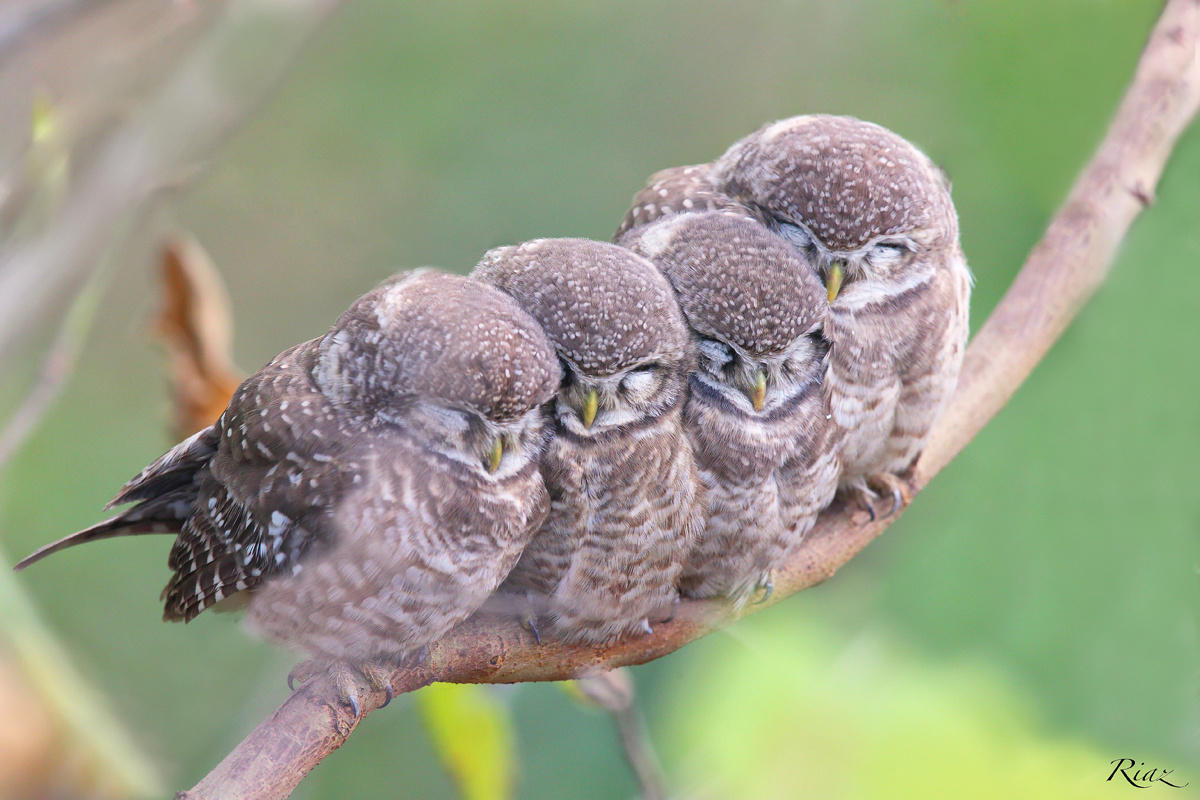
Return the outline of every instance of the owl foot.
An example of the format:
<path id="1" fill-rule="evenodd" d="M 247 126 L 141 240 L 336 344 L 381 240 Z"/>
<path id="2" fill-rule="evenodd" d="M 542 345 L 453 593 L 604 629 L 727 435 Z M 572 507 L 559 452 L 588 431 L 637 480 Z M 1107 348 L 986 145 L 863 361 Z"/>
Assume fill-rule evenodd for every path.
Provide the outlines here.
<path id="1" fill-rule="evenodd" d="M 681 601 L 680 595 L 676 595 L 667 608 L 663 610 L 664 616 L 654 620 L 655 624 L 666 624 L 672 622 L 676 615 Z"/>
<path id="2" fill-rule="evenodd" d="M 294 691 L 297 685 L 303 686 L 315 679 L 323 676 L 327 678 L 334 691 L 334 695 L 345 705 L 349 707 L 355 719 L 361 717 L 362 699 L 368 695 L 383 691 L 385 698 L 376 708 L 386 707 L 394 697 L 389 679 L 396 665 L 382 661 L 351 662 L 340 660 L 333 661 L 318 659 L 310 659 L 296 666 L 288 675 L 288 687 Z M 423 647 L 419 660 L 423 660 L 426 652 Z"/>
<path id="3" fill-rule="evenodd" d="M 646 635 L 652 635 L 654 631 L 648 618 L 642 620 L 639 627 L 642 633 Z"/>
<path id="4" fill-rule="evenodd" d="M 849 486 L 844 491 L 848 502 L 866 511 L 872 523 L 881 518 L 890 517 L 906 505 L 909 499 L 906 485 L 902 478 L 890 473 L 876 473 L 864 477 L 862 484 Z M 887 511 L 881 515 L 877 512 L 875 503 L 885 496 L 889 497 L 891 502 Z"/>
<path id="5" fill-rule="evenodd" d="M 537 623 L 536 617 L 532 616 L 528 616 L 521 619 L 522 626 L 528 629 L 533 636 L 538 645 L 542 644 L 540 633 Z"/>
<path id="6" fill-rule="evenodd" d="M 769 572 L 761 577 L 755 588 L 755 592 L 762 592 L 761 596 L 751 602 L 754 605 L 758 605 L 766 602 L 772 595 L 774 587 L 773 578 Z"/>
<path id="7" fill-rule="evenodd" d="M 878 473 L 867 476 L 867 486 L 879 496 L 888 495 L 891 499 L 891 505 L 885 517 L 893 515 L 903 508 L 909 501 L 907 486 L 903 479 L 896 475 L 889 473 Z"/>

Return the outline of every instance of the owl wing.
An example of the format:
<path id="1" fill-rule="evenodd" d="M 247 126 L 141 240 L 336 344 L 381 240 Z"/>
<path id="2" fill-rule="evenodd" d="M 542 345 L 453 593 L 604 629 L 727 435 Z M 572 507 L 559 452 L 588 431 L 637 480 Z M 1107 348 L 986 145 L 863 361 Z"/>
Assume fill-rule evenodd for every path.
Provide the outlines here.
<path id="1" fill-rule="evenodd" d="M 309 370 L 315 346 L 312 341 L 284 352 L 240 386 L 215 428 L 218 440 L 214 456 L 198 476 L 192 505 L 167 560 L 174 574 L 163 592 L 165 620 L 189 620 L 211 605 L 241 590 L 251 589 L 272 575 L 293 570 L 310 549 L 332 540 L 336 535 L 330 508 L 359 480 L 359 461 L 342 431 L 338 413 L 312 384 Z"/>
<path id="2" fill-rule="evenodd" d="M 970 276 L 961 253 L 957 248 L 940 256 L 950 263 L 939 267 L 932 283 L 912 313 L 913 318 L 920 320 L 920 335 L 912 337 L 911 346 L 898 357 L 900 385 L 893 425 L 888 438 L 884 469 L 899 473 L 910 466 L 923 448 L 929 433 L 956 386 L 967 339 Z"/>
<path id="3" fill-rule="evenodd" d="M 259 635 L 333 657 L 358 659 L 409 652 L 430 642 L 479 608 L 509 573 L 547 510 L 545 490 L 533 464 L 526 476 L 489 486 L 463 473 L 460 462 L 436 456 L 428 446 L 381 426 L 362 451 L 362 480 L 333 510 L 338 536 L 336 547 L 306 556 L 301 570 L 285 579 L 267 581 L 258 589 L 248 610 L 247 622 Z"/>
<path id="4" fill-rule="evenodd" d="M 541 520 L 536 533 L 526 548 L 505 583 L 504 592 L 530 592 L 544 596 L 551 595 L 569 567 L 572 555 L 577 546 L 574 534 L 582 525 L 583 510 L 575 500 L 583 490 L 583 474 L 578 461 L 566 443 L 556 438 L 550 444 L 542 458 L 541 469 L 546 489 L 543 493 L 546 499 L 538 514 Z"/>

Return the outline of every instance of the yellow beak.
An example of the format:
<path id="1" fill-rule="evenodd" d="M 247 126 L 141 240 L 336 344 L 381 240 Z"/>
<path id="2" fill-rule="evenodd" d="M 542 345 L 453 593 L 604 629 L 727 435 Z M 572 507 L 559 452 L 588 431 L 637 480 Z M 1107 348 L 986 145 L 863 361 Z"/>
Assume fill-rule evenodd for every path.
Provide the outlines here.
<path id="1" fill-rule="evenodd" d="M 841 262 L 833 262 L 829 270 L 828 278 L 826 283 L 827 289 L 827 294 L 829 302 L 833 302 L 839 294 L 844 278 L 844 269 Z"/>
<path id="2" fill-rule="evenodd" d="M 503 454 L 503 441 L 502 437 L 497 437 L 494 441 L 491 449 L 489 453 L 489 458 L 487 466 L 489 472 L 494 473 L 498 468 L 501 462 Z"/>
<path id="3" fill-rule="evenodd" d="M 583 423 L 586 428 L 590 428 L 596 416 L 598 409 L 598 393 L 596 389 L 592 387 L 586 394 L 581 412 L 581 416 Z"/>
<path id="4" fill-rule="evenodd" d="M 766 387 L 767 378 L 765 370 L 760 369 L 757 374 L 755 381 L 749 396 L 755 411 L 761 411 L 765 403 Z"/>

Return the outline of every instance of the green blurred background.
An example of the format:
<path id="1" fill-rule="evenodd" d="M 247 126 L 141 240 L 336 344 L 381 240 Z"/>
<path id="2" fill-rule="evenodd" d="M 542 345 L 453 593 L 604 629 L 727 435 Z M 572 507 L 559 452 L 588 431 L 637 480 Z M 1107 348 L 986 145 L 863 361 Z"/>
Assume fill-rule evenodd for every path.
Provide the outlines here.
<path id="1" fill-rule="evenodd" d="M 164 359 L 145 329 L 156 298 L 151 258 L 164 230 L 189 229 L 207 247 L 230 284 L 239 364 L 252 370 L 289 344 L 321 333 L 352 299 L 395 270 L 429 264 L 465 273 L 486 248 L 539 236 L 609 237 L 645 176 L 662 167 L 706 160 L 767 120 L 813 111 L 853 114 L 888 126 L 922 146 L 952 176 L 967 255 L 977 280 L 972 316 L 976 327 L 998 300 L 1103 132 L 1161 3 L 1078 0 L 854 2 L 399 4 L 354 3 L 333 19 L 279 93 L 198 182 L 170 200 L 128 244 L 79 369 L 62 399 L 0 483 L 0 547 L 11 558 L 94 521 L 120 484 L 171 444 Z M 1135 224 L 1109 281 L 1010 404 L 884 536 L 827 583 L 635 672 L 648 725 L 676 791 L 691 797 L 1094 796 L 1108 789 L 1109 761 L 1124 756 L 1173 769 L 1200 792 L 1200 645 L 1198 637 L 1200 390 L 1200 128 L 1182 140 L 1151 209 Z M 285 697 L 288 656 L 244 636 L 231 616 L 206 615 L 186 627 L 159 622 L 168 540 L 150 537 L 107 542 L 61 554 L 18 577 L 83 670 L 111 700 L 174 788 L 192 784 Z M 520 798 L 626 798 L 636 792 L 605 716 L 578 708 L 550 685 L 499 688 L 516 721 Z M 296 797 L 454 797 L 409 698 L 398 698 L 304 781 Z"/>

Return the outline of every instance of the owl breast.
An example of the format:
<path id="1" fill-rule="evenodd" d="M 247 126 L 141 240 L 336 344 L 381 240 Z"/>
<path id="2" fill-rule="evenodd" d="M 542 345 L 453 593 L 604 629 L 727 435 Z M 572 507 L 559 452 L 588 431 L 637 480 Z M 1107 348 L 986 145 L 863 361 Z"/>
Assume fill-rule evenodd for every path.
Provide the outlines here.
<path id="1" fill-rule="evenodd" d="M 540 595 L 541 612 L 554 636 L 574 641 L 601 642 L 644 630 L 645 622 L 668 616 L 677 596 L 676 586 L 689 540 L 698 525 L 697 482 L 692 454 L 679 428 L 678 408 L 646 424 L 627 427 L 602 436 L 586 439 L 563 432 L 554 440 L 544 458 L 543 471 L 552 500 L 547 521 L 522 558 L 510 582 Z"/>
<path id="2" fill-rule="evenodd" d="M 774 567 L 801 543 L 820 509 L 831 500 L 837 484 L 839 465 L 835 429 L 827 423 L 824 400 L 815 383 L 796 402 L 774 414 L 751 416 L 710 400 L 705 392 L 694 390 L 685 407 L 685 428 L 695 453 L 706 500 L 707 522 L 690 552 L 681 579 L 681 592 L 694 597 L 727 596 L 744 603 Z"/>
<path id="3" fill-rule="evenodd" d="M 316 653 L 356 660 L 401 656 L 415 647 L 438 638 L 480 606 L 510 571 L 547 511 L 546 491 L 533 463 L 501 482 L 491 483 L 464 472 L 459 464 L 407 443 L 403 447 L 371 447 L 364 489 L 347 497 L 337 508 L 339 538 L 323 552 L 311 558 L 287 581 L 270 581 L 252 598 L 246 622 L 261 635 Z"/>

